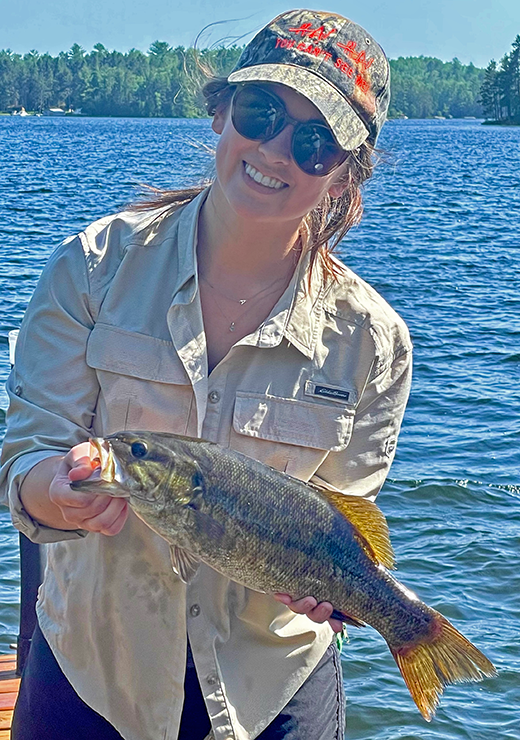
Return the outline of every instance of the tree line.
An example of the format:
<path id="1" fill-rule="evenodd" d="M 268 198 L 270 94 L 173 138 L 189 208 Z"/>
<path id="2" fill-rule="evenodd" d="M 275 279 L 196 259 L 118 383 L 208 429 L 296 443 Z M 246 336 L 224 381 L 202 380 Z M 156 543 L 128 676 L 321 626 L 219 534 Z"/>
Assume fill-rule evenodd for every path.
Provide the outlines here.
<path id="1" fill-rule="evenodd" d="M 9 50 L 0 50 L 0 110 L 5 111 L 23 107 L 28 111 L 40 112 L 52 107 L 60 107 L 66 110 L 81 110 L 82 114 L 92 116 L 169 117 L 197 117 L 205 114 L 199 92 L 205 68 L 213 70 L 217 74 L 224 74 L 234 66 L 241 52 L 239 47 L 198 50 L 181 47 L 172 48 L 165 42 L 155 41 L 146 54 L 134 48 L 126 53 L 108 50 L 101 44 L 97 44 L 89 54 L 76 43 L 68 52 L 62 52 L 55 57 L 33 51 L 22 56 Z"/>
<path id="2" fill-rule="evenodd" d="M 69 51 L 53 56 L 32 51 L 22 55 L 6 50 L 0 51 L 0 111 L 8 112 L 23 107 L 28 111 L 40 112 L 52 107 L 74 110 L 81 109 L 82 114 L 96 116 L 196 117 L 205 115 L 199 91 L 203 77 L 202 68 L 211 68 L 216 74 L 226 74 L 233 68 L 242 50 L 237 46 L 198 50 L 170 46 L 165 42 L 156 41 L 147 53 L 134 49 L 126 53 L 110 51 L 99 43 L 89 53 L 75 43 Z M 487 72 L 472 65 L 463 65 L 458 59 L 448 62 L 421 56 L 391 60 L 392 90 L 391 117 L 426 118 L 436 116 L 452 117 L 483 116 L 483 109 L 478 96 Z"/>
<path id="3" fill-rule="evenodd" d="M 484 79 L 481 88 L 481 96 L 482 104 L 486 117 L 492 121 L 516 124 L 520 124 L 520 35 L 517 35 L 510 52 L 505 54 L 498 64 L 492 59 L 485 71 Z"/>

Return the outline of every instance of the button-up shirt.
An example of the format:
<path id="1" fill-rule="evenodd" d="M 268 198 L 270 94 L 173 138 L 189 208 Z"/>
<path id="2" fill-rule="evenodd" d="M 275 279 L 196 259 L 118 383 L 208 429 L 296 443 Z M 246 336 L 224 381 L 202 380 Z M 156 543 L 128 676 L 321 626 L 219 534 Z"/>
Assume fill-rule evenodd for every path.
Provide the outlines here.
<path id="1" fill-rule="evenodd" d="M 23 321 L 16 350 L 15 367 L 7 384 L 11 402 L 2 457 L 2 485 L 16 526 L 34 541 L 47 544 L 47 567 L 37 606 L 40 625 L 62 670 L 84 701 L 113 724 L 126 740 L 176 740 L 182 708 L 187 634 L 216 740 L 255 738 L 285 706 L 319 661 L 332 637 L 331 627 L 297 615 L 268 595 L 251 591 L 203 565 L 188 586 L 172 571 L 168 545 L 132 513 L 118 536 L 53 529 L 36 522 L 23 510 L 18 489 L 28 471 L 43 458 L 62 453 L 91 436 L 104 436 L 123 429 L 161 431 L 201 437 L 239 451 L 301 479 L 339 491 L 375 498 L 389 470 L 409 390 L 411 362 L 410 338 L 402 320 L 371 287 L 346 268 L 337 281 L 325 278 L 319 258 L 309 276 L 309 256 L 303 255 L 290 284 L 268 318 L 253 333 L 238 341 L 209 375 L 198 283 L 196 249 L 198 214 L 207 192 L 180 209 L 163 208 L 152 213 L 126 212 L 104 218 L 61 245 L 50 258 Z"/>

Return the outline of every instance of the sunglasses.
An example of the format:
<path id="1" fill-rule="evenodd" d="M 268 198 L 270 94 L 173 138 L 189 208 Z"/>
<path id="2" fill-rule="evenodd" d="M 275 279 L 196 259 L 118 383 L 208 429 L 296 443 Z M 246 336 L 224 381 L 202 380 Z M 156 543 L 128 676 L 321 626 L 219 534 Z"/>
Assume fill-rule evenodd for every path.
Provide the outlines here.
<path id="1" fill-rule="evenodd" d="M 243 137 L 251 140 L 264 142 L 273 139 L 289 124 L 294 125 L 291 146 L 292 157 L 300 169 L 310 176 L 325 176 L 341 164 L 347 156 L 347 152 L 339 147 L 329 126 L 320 121 L 312 120 L 302 122 L 293 118 L 287 113 L 284 103 L 279 97 L 259 86 L 247 85 L 237 89 L 233 97 L 231 117 L 234 128 Z"/>

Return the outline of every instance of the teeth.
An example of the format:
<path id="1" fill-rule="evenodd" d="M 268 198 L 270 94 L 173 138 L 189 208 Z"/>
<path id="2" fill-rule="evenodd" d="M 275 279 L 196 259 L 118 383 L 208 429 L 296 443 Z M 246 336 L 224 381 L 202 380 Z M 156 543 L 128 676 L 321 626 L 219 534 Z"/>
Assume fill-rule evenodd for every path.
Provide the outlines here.
<path id="1" fill-rule="evenodd" d="M 271 188 L 275 189 L 279 189 L 284 186 L 284 183 L 280 181 L 275 178 L 271 178 L 261 173 L 250 165 L 246 163 L 245 168 L 246 173 L 254 180 L 258 183 Z"/>

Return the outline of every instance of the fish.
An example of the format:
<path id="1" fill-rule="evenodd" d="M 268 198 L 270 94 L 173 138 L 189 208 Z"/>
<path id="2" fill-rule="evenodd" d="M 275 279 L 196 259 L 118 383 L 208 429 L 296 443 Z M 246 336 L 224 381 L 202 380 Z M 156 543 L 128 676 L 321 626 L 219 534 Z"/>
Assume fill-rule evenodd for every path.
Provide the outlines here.
<path id="1" fill-rule="evenodd" d="M 90 479 L 71 483 L 72 488 L 127 498 L 135 514 L 170 544 L 173 569 L 188 584 L 202 562 L 232 580 L 261 593 L 287 593 L 294 599 L 308 596 L 333 604 L 333 616 L 357 627 L 369 625 L 384 637 L 413 699 L 424 719 L 431 722 L 446 685 L 498 675 L 491 661 L 438 612 L 424 603 L 393 575 L 395 560 L 385 516 L 374 502 L 362 497 L 329 490 L 304 482 L 238 452 L 207 441 L 168 433 L 124 431 L 90 440 L 92 465 L 98 468 Z"/>

